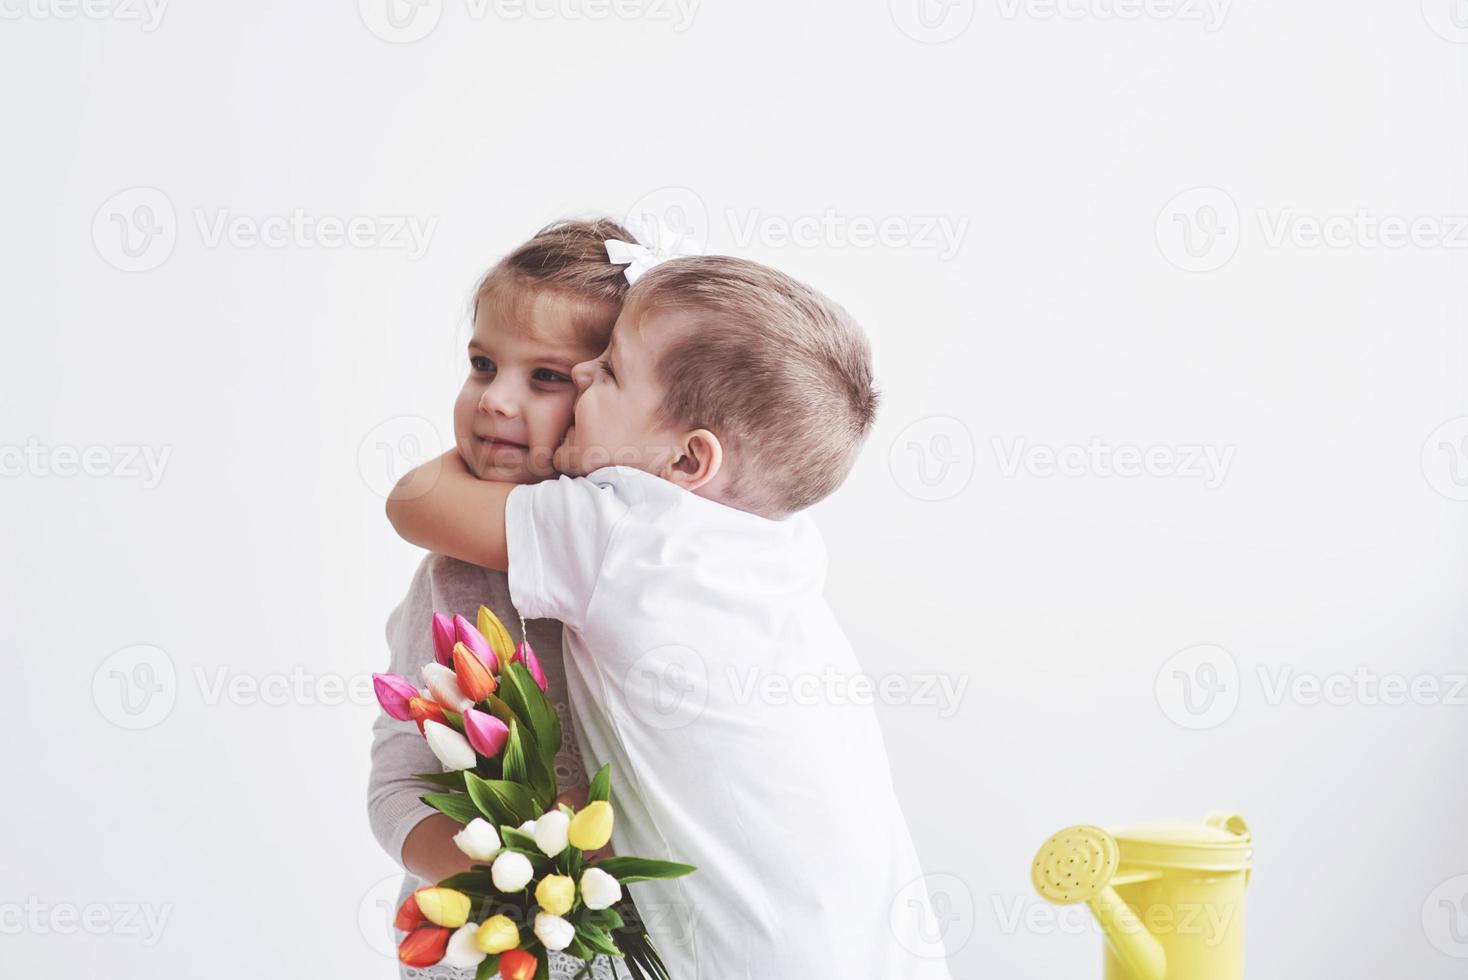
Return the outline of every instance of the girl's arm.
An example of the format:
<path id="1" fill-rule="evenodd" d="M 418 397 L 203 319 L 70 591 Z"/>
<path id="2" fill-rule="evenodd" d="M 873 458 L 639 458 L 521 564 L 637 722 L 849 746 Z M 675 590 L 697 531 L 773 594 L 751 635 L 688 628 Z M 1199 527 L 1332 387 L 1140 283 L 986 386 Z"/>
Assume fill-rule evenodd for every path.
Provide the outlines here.
<path id="1" fill-rule="evenodd" d="M 505 521 L 506 499 L 517 484 L 480 480 L 471 473 L 456 450 L 451 450 L 406 474 L 397 484 L 389 496 L 386 508 L 388 519 L 401 537 L 430 551 L 448 555 L 463 561 L 501 571 L 508 569 Z"/>

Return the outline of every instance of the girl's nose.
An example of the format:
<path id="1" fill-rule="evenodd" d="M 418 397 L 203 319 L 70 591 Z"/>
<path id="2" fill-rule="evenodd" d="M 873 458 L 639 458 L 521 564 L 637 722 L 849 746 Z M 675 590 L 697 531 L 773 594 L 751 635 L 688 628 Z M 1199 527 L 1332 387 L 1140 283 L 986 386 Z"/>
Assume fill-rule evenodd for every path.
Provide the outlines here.
<path id="1" fill-rule="evenodd" d="M 512 418 L 518 414 L 517 404 L 507 383 L 500 378 L 496 378 L 486 386 L 480 400 L 479 406 L 481 410 L 489 414 Z"/>

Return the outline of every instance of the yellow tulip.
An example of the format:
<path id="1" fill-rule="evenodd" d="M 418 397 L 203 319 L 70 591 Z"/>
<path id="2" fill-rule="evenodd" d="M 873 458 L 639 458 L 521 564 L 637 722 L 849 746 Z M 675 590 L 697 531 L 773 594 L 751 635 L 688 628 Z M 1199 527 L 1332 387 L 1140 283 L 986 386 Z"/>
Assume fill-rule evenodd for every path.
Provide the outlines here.
<path id="1" fill-rule="evenodd" d="M 482 604 L 477 613 L 477 629 L 489 642 L 499 662 L 500 671 L 510 664 L 514 653 L 514 643 L 507 629 L 494 613 Z"/>
<path id="2" fill-rule="evenodd" d="M 450 929 L 456 929 L 466 924 L 471 908 L 471 902 L 468 896 L 456 890 L 442 887 L 432 887 L 416 891 L 415 896 L 419 909 L 429 921 L 438 926 Z"/>
<path id="3" fill-rule="evenodd" d="M 589 804 L 572 818 L 568 833 L 569 842 L 572 846 L 585 851 L 593 851 L 604 847 L 610 839 L 614 821 L 613 809 L 607 801 L 596 801 Z"/>
<path id="4" fill-rule="evenodd" d="M 574 903 L 576 887 L 574 880 L 565 875 L 551 874 L 542 879 L 535 892 L 536 901 L 544 912 L 557 916 L 563 916 L 570 911 Z"/>
<path id="5" fill-rule="evenodd" d="M 500 914 L 487 919 L 480 927 L 475 938 L 476 947 L 482 952 L 493 955 L 518 947 L 520 942 L 517 925 L 507 916 Z"/>

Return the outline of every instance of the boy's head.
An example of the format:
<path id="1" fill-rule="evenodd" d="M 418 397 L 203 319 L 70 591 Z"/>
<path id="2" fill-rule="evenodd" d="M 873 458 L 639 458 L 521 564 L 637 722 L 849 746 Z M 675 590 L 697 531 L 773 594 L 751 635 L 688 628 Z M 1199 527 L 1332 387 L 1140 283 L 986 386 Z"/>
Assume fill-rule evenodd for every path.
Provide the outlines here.
<path id="1" fill-rule="evenodd" d="M 845 479 L 874 420 L 879 395 L 873 385 L 870 350 L 864 334 L 843 309 L 814 290 L 769 267 L 723 255 L 674 259 L 649 271 L 629 290 L 606 352 L 575 367 L 578 397 L 572 426 L 555 458 L 557 470 L 582 476 L 603 465 L 631 465 L 731 506 L 777 520 L 826 498 Z"/>
<path id="2" fill-rule="evenodd" d="M 460 455 L 477 477 L 526 484 L 554 475 L 552 456 L 571 420 L 576 389 L 571 377 L 572 367 L 604 349 L 628 287 L 622 268 L 608 263 L 604 242 L 609 238 L 629 239 L 627 231 L 610 220 L 560 222 L 546 227 L 495 265 L 481 280 L 475 293 L 473 335 L 468 346 L 469 373 L 454 406 L 455 439 Z"/>

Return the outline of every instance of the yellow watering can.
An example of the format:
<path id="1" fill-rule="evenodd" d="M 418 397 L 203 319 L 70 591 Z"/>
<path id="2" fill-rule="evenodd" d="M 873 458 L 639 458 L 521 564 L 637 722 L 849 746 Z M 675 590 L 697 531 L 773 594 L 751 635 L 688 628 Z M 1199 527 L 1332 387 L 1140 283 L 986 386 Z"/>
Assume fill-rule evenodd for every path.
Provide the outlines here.
<path id="1" fill-rule="evenodd" d="M 1242 973 L 1243 906 L 1252 860 L 1252 842 L 1245 820 L 1234 814 L 1211 814 L 1202 824 L 1164 823 L 1107 831 L 1091 825 L 1072 826 L 1055 834 L 1039 849 L 1032 870 L 1033 887 L 1049 902 L 1064 905 L 1086 902 L 1106 936 L 1104 980 L 1240 980 Z"/>

